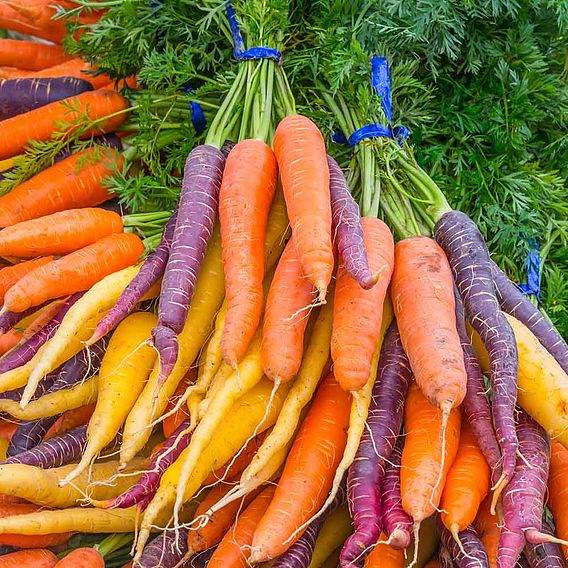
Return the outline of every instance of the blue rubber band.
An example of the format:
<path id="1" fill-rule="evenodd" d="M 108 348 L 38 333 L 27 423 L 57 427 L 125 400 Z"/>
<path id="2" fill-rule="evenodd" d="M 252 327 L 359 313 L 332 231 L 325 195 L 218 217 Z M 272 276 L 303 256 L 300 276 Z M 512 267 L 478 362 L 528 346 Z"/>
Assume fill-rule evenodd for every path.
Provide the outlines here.
<path id="1" fill-rule="evenodd" d="M 527 283 L 519 284 L 518 287 L 525 295 L 535 295 L 540 303 L 541 299 L 541 294 L 540 283 L 541 279 L 540 256 L 540 243 L 538 237 L 525 239 L 530 247 L 525 260 L 525 268 L 527 275 Z M 525 234 L 521 233 L 521 237 L 525 238 Z"/>
<path id="2" fill-rule="evenodd" d="M 233 56 L 237 61 L 252 60 L 271 59 L 278 63 L 281 61 L 281 52 L 274 48 L 262 46 L 252 47 L 246 50 L 242 35 L 240 31 L 236 16 L 236 11 L 232 6 L 230 0 L 226 1 L 226 11 L 233 41 Z"/>
<path id="3" fill-rule="evenodd" d="M 206 126 L 206 119 L 204 113 L 200 104 L 194 101 L 190 101 L 191 113 L 191 121 L 194 128 L 197 134 L 201 134 L 205 130 Z M 185 91 L 190 94 L 193 90 L 190 86 L 186 86 Z"/>

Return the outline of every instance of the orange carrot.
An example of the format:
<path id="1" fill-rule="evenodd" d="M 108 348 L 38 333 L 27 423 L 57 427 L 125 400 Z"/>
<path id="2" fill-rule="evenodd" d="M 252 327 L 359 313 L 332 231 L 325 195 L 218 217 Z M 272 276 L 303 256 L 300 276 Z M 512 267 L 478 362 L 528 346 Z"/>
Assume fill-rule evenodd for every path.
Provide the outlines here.
<path id="1" fill-rule="evenodd" d="M 308 322 L 309 313 L 308 309 L 312 299 L 313 286 L 303 275 L 297 254 L 293 236 L 287 244 L 278 264 L 267 296 L 262 336 L 262 361 L 264 373 L 275 382 L 286 382 L 291 380 L 297 372 L 302 362 L 304 333 Z"/>
<path id="2" fill-rule="evenodd" d="M 386 542 L 388 537 L 383 533 L 381 533 L 378 542 L 371 552 L 365 560 L 364 568 L 403 568 L 405 563 L 405 554 L 404 550 L 398 550 L 393 548 L 388 544 Z"/>
<path id="3" fill-rule="evenodd" d="M 549 478 L 548 483 L 548 505 L 553 515 L 556 528 L 556 536 L 561 539 L 568 540 L 568 510 L 566 506 L 568 495 L 568 449 L 556 441 L 552 442 Z M 564 558 L 568 561 L 568 546 L 562 546 Z"/>
<path id="4" fill-rule="evenodd" d="M 144 252 L 144 246 L 139 237 L 131 233 L 119 233 L 105 237 L 97 242 L 41 267 L 23 277 L 13 286 L 7 292 L 4 299 L 4 309 L 19 312 L 23 311 L 35 305 L 39 305 L 48 300 L 88 289 L 106 276 L 134 264 Z"/>
<path id="5" fill-rule="evenodd" d="M 246 568 L 250 565 L 247 560 L 250 555 L 250 547 L 256 527 L 263 516 L 273 497 L 275 491 L 275 487 L 271 485 L 262 491 L 242 513 L 238 517 L 236 521 L 223 538 L 207 564 L 208 568 Z"/>
<path id="6" fill-rule="evenodd" d="M 20 329 L 12 329 L 5 333 L 0 336 L 0 356 L 5 354 L 18 344 L 21 340 L 22 334 Z"/>
<path id="7" fill-rule="evenodd" d="M 417 384 L 413 381 L 408 391 L 404 412 L 404 421 L 406 433 L 401 462 L 401 492 L 403 508 L 415 523 L 415 536 L 417 537 L 420 523 L 434 513 L 439 504 L 447 474 L 455 458 L 459 446 L 461 415 L 461 410 L 457 407 L 450 412 L 445 433 L 445 441 L 442 436 L 442 418 L 439 411 L 428 400 L 423 394 Z"/>
<path id="8" fill-rule="evenodd" d="M 74 550 L 62 559 L 56 564 L 56 568 L 105 568 L 105 559 L 97 549 L 86 547 L 82 547 Z"/>
<path id="9" fill-rule="evenodd" d="M 43 70 L 26 75 L 27 77 L 36 78 L 67 77 L 72 77 L 84 79 L 91 83 L 95 89 L 99 89 L 110 83 L 109 75 L 103 74 L 93 75 L 97 68 L 92 66 L 79 58 L 75 58 Z"/>
<path id="10" fill-rule="evenodd" d="M 0 65 L 7 66 L 17 67 L 24 70 L 37 71 L 62 63 L 70 58 L 60 46 L 47 44 L 43 42 L 8 39 L 0 39 Z"/>
<path id="11" fill-rule="evenodd" d="M 165 438 L 169 438 L 183 421 L 189 417 L 187 405 L 183 404 L 175 413 L 163 419 L 162 428 Z M 185 392 L 188 386 L 194 382 L 196 375 L 196 369 L 192 367 L 188 371 L 176 389 L 173 396 L 169 400 L 166 410 L 166 415 L 175 407 L 179 399 Z"/>
<path id="12" fill-rule="evenodd" d="M 121 169 L 123 161 L 122 154 L 113 149 L 100 147 L 85 149 L 57 163 L 17 186 L 10 192 L 0 198 L 0 227 L 7 227 L 23 221 L 33 219 L 69 209 L 91 207 L 101 204 L 113 196 L 103 184 L 103 180 L 117 170 Z"/>
<path id="13" fill-rule="evenodd" d="M 274 150 L 279 167 L 291 227 L 303 273 L 318 291 L 319 301 L 324 301 L 333 271 L 334 261 L 331 235 L 332 219 L 329 186 L 329 173 L 325 143 L 317 126 L 305 116 L 293 115 L 283 119 L 278 126 L 274 138 Z"/>
<path id="14" fill-rule="evenodd" d="M 263 306 L 264 248 L 268 214 L 275 192 L 277 177 L 277 165 L 273 150 L 264 142 L 257 139 L 248 139 L 240 142 L 230 151 L 225 164 L 219 198 L 219 213 L 221 232 L 223 263 L 225 278 L 227 309 L 221 342 L 222 356 L 234 369 L 247 349 L 260 321 Z"/>
<path id="15" fill-rule="evenodd" d="M 1 557 L 1 564 L 2 568 L 51 568 L 57 564 L 57 557 L 50 550 L 44 549 L 33 549 L 31 550 L 23 550 L 7 554 Z"/>
<path id="16" fill-rule="evenodd" d="M 45 265 L 53 261 L 54 257 L 51 256 L 19 263 L 13 266 L 7 267 L 0 270 L 0 303 L 3 303 L 6 292 L 24 276 L 40 267 Z M 1 197 L 0 199 L 0 209 L 1 207 Z"/>
<path id="17" fill-rule="evenodd" d="M 489 492 L 490 484 L 490 469 L 480 449 L 474 434 L 468 421 L 463 419 L 458 450 L 453 464 L 448 473 L 441 498 L 442 520 L 444 524 L 456 539 L 458 539 L 458 533 L 466 529 L 474 520 L 480 505 Z"/>
<path id="18" fill-rule="evenodd" d="M 85 115 L 97 123 L 82 135 L 87 138 L 93 135 L 114 131 L 125 120 L 129 103 L 123 96 L 114 91 L 99 91 L 87 91 L 63 101 L 58 101 L 2 121 L 2 129 L 0 129 L 0 159 L 8 158 L 23 152 L 30 140 L 47 141 L 52 137 L 54 131 L 73 133 L 77 130 Z"/>
<path id="19" fill-rule="evenodd" d="M 10 440 L 14 432 L 18 426 L 18 421 L 13 420 L 0 419 L 0 438 Z"/>
<path id="20" fill-rule="evenodd" d="M 28 322 L 28 318 L 24 318 L 21 322 L 18 323 L 16 327 L 26 327 L 20 331 L 20 343 L 22 343 L 34 335 L 50 321 L 54 318 L 59 310 L 62 306 L 66 298 L 62 298 L 54 301 L 49 304 L 29 317 L 31 321 Z"/>
<path id="21" fill-rule="evenodd" d="M 272 502 L 256 528 L 253 539 L 251 563 L 260 562 L 272 559 L 286 551 L 303 533 L 295 534 L 297 527 L 301 526 L 318 511 L 326 499 L 332 486 L 334 476 L 345 449 L 351 404 L 351 397 L 339 385 L 331 373 L 322 382 L 289 453 Z"/>
<path id="22" fill-rule="evenodd" d="M 392 301 L 404 349 L 409 359 L 416 381 L 430 402 L 442 411 L 446 419 L 451 409 L 460 405 L 465 396 L 467 379 L 460 340 L 456 328 L 454 286 L 451 269 L 443 250 L 434 240 L 427 237 L 411 237 L 398 242 L 395 248 L 395 266 L 392 279 Z"/>
<path id="23" fill-rule="evenodd" d="M 474 526 L 487 553 L 490 568 L 497 568 L 497 556 L 500 534 L 499 520 L 496 515 L 492 515 L 490 511 L 491 507 L 491 495 L 483 501 L 479 509 L 477 516 L 474 522 Z"/>
<path id="24" fill-rule="evenodd" d="M 78 426 L 87 424 L 95 408 L 95 403 L 91 404 L 85 405 L 78 408 L 66 411 L 53 425 L 47 432 L 44 437 L 44 441 L 52 437 L 68 431 Z"/>
<path id="25" fill-rule="evenodd" d="M 30 258 L 49 255 L 64 255 L 89 245 L 106 236 L 123 231 L 123 224 L 121 216 L 114 212 L 98 208 L 85 208 L 81 209 L 72 209 L 51 214 L 39 218 L 21 222 L 3 229 L 0 233 L 0 255 L 7 255 L 22 258 Z"/>
<path id="26" fill-rule="evenodd" d="M 338 269 L 333 308 L 333 324 L 331 342 L 331 352 L 336 379 L 345 390 L 356 391 L 363 387 L 369 378 L 373 359 L 379 342 L 383 311 L 383 306 L 392 274 L 394 262 L 394 241 L 390 229 L 380 219 L 365 217 L 362 221 L 365 245 L 370 269 L 373 274 L 381 273 L 377 284 L 369 290 L 364 290 L 347 272 L 341 263 Z"/>

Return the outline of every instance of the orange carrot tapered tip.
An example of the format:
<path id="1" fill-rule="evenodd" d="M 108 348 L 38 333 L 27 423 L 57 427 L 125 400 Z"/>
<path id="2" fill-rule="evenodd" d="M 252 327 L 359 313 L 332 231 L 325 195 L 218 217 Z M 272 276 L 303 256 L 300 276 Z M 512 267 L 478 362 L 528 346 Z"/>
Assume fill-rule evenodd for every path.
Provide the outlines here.
<path id="1" fill-rule="evenodd" d="M 334 261 L 332 238 L 332 223 L 331 200 L 329 188 L 330 178 L 325 144 L 321 133 L 315 124 L 305 116 L 291 115 L 282 120 L 277 128 L 274 139 L 274 150 L 277 159 L 291 227 L 303 273 L 318 291 L 318 301 L 323 302 L 333 273 Z"/>

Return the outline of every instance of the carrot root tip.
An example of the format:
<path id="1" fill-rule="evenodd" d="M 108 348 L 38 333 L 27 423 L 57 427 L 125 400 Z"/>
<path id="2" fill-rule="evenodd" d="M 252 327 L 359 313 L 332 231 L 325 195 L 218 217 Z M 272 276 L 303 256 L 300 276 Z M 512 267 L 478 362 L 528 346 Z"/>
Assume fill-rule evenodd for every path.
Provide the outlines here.
<path id="1" fill-rule="evenodd" d="M 502 492 L 508 481 L 507 476 L 505 472 L 503 472 L 497 482 L 492 489 L 493 493 L 490 509 L 491 516 L 496 514 L 496 509 L 497 503 Z"/>

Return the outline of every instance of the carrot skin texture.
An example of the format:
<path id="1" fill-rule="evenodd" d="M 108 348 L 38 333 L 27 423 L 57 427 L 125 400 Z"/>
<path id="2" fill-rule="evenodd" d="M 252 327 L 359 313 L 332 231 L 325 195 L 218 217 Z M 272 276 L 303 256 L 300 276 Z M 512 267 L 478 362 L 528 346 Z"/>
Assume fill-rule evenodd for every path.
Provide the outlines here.
<path id="1" fill-rule="evenodd" d="M 331 201 L 329 189 L 329 173 L 325 144 L 320 131 L 312 121 L 302 115 L 290 115 L 282 120 L 277 127 L 273 145 L 278 164 L 292 232 L 303 273 L 318 291 L 320 301 L 324 300 L 326 292 L 332 276 L 334 261 L 331 231 L 332 224 Z"/>
<path id="2" fill-rule="evenodd" d="M 456 330 L 455 303 L 451 269 L 443 250 L 429 237 L 411 237 L 398 242 L 395 247 L 395 266 L 392 279 L 392 301 L 403 346 L 411 365 L 416 381 L 430 402 L 445 412 L 461 404 L 466 394 L 467 379 L 460 340 Z"/>
<path id="3" fill-rule="evenodd" d="M 328 154 L 327 159 L 330 177 L 330 190 L 332 217 L 332 234 L 336 243 L 344 269 L 353 280 L 357 281 L 362 288 L 369 289 L 374 285 L 376 280 L 370 268 L 365 245 L 359 207 L 357 203 L 352 196 L 343 173 L 336 161 Z"/>
<path id="4" fill-rule="evenodd" d="M 400 550 L 394 549 L 391 545 L 386 543 L 386 537 L 382 533 L 376 545 L 371 551 L 365 559 L 364 568 L 403 568 L 404 564 L 404 553 Z"/>
<path id="5" fill-rule="evenodd" d="M 262 334 L 262 363 L 265 374 L 274 381 L 286 382 L 291 380 L 299 370 L 302 360 L 304 335 L 308 321 L 306 309 L 312 302 L 313 285 L 303 275 L 293 236 L 288 242 L 279 261 L 267 296 Z"/>
<path id="6" fill-rule="evenodd" d="M 138 272 L 120 296 L 115 305 L 99 323 L 88 343 L 97 341 L 111 331 L 121 321 L 134 310 L 135 306 L 164 273 L 167 264 L 177 217 L 177 209 L 166 224 L 162 238 L 157 248 L 150 253 L 144 260 Z"/>
<path id="7" fill-rule="evenodd" d="M 547 535 L 542 533 L 542 520 L 549 468 L 550 440 L 544 430 L 523 411 L 519 411 L 517 430 L 519 442 L 519 450 L 522 456 L 518 458 L 514 475 L 502 493 L 503 513 L 503 526 L 500 538 L 497 559 L 498 568 L 513 568 L 524 548 L 527 541 L 535 544 L 546 541 Z"/>
<path id="8" fill-rule="evenodd" d="M 3 556 L 1 563 L 3 568 L 53 568 L 57 563 L 57 556 L 47 549 L 32 549 L 14 552 Z"/>
<path id="9" fill-rule="evenodd" d="M 16 326 L 19 322 L 38 311 L 51 302 L 46 302 L 43 304 L 38 306 L 34 306 L 22 312 L 13 312 L 7 311 L 1 314 L 0 315 L 0 335 L 5 333 Z"/>
<path id="10" fill-rule="evenodd" d="M 104 557 L 96 549 L 88 547 L 85 547 L 76 549 L 55 564 L 56 568 L 105 568 L 105 564 Z"/>
<path id="11" fill-rule="evenodd" d="M 551 448 L 550 471 L 548 482 L 548 506 L 552 512 L 558 537 L 564 540 L 568 540 L 568 515 L 566 512 L 566 501 L 568 497 L 568 449 L 556 441 L 552 441 Z M 568 546 L 563 546 L 562 548 L 565 560 L 568 560 Z"/>
<path id="12" fill-rule="evenodd" d="M 264 247 L 269 210 L 275 193 L 278 171 L 276 159 L 272 150 L 265 142 L 255 139 L 246 139 L 236 144 L 227 157 L 219 195 L 219 214 L 226 293 L 227 311 L 221 341 L 221 348 L 224 360 L 233 367 L 241 360 L 260 322 L 263 307 Z"/>
<path id="13" fill-rule="evenodd" d="M 178 214 L 169 256 L 162 283 L 162 290 L 158 307 L 159 321 L 153 332 L 154 345 L 158 351 L 160 360 L 162 382 L 170 375 L 177 360 L 179 347 L 177 337 L 182 330 L 186 320 L 200 268 L 212 233 L 217 209 L 225 159 L 221 151 L 210 145 L 200 145 L 191 151 L 186 161 L 178 210 Z"/>
<path id="14" fill-rule="evenodd" d="M 361 222 L 370 268 L 375 274 L 380 274 L 379 281 L 369 290 L 362 289 L 358 282 L 349 275 L 343 263 L 338 268 L 334 298 L 333 328 L 331 342 L 331 354 L 334 365 L 334 374 L 344 390 L 355 391 L 363 387 L 369 378 L 373 359 L 379 342 L 384 303 L 393 270 L 394 260 L 394 241 L 390 229 L 379 219 L 364 217 Z"/>
<path id="15" fill-rule="evenodd" d="M 411 518 L 405 511 L 402 505 L 401 485 L 402 437 L 393 449 L 386 466 L 381 488 L 381 500 L 383 531 L 388 535 L 391 547 L 398 550 L 404 550 L 409 546 L 412 538 L 413 523 Z"/>
<path id="16" fill-rule="evenodd" d="M 54 260 L 54 257 L 47 257 L 26 261 L 25 261 L 15 265 L 6 267 L 0 270 L 0 302 L 3 302 L 7 291 L 23 277 L 34 270 Z M 0 199 L 0 206 L 1 204 L 1 197 Z"/>
<path id="17" fill-rule="evenodd" d="M 104 150 L 100 157 L 100 149 L 88 148 L 73 155 L 37 174 L 0 198 L 0 227 L 6 227 L 24 221 L 72 208 L 93 207 L 106 201 L 112 197 L 102 183 L 105 178 L 111 175 L 116 168 L 120 170 L 123 163 L 122 155 L 113 149 Z"/>
<path id="18" fill-rule="evenodd" d="M 84 61 L 80 58 L 74 58 L 69 60 L 42 70 L 30 73 L 24 76 L 34 78 L 45 78 L 72 77 L 88 81 L 95 89 L 102 90 L 107 90 L 106 87 L 109 83 L 110 77 L 103 73 L 95 74 L 98 68 Z"/>
<path id="19" fill-rule="evenodd" d="M 110 274 L 134 264 L 144 252 L 144 246 L 140 238 L 131 233 L 119 233 L 102 238 L 93 244 L 74 252 L 37 269 L 23 278 L 7 292 L 4 306 L 18 312 L 52 298 L 56 298 L 64 295 L 86 290 Z"/>
<path id="20" fill-rule="evenodd" d="M 83 114 L 87 114 L 93 120 L 98 120 L 115 113 L 126 110 L 129 106 L 127 100 L 121 95 L 113 91 L 86 91 L 67 101 L 58 101 L 5 120 L 0 135 L 0 159 L 8 158 L 22 153 L 30 140 L 46 141 L 50 139 L 55 127 L 54 122 L 65 123 L 64 131 L 70 133 L 78 128 L 72 121 L 79 119 Z M 98 122 L 96 126 L 85 133 L 85 137 L 113 131 L 124 122 L 127 113 L 123 112 L 115 116 Z M 68 108 L 68 104 L 76 105 L 81 114 Z"/>
<path id="21" fill-rule="evenodd" d="M 444 250 L 452 268 L 457 286 L 464 303 L 465 311 L 473 327 L 480 335 L 487 349 L 490 359 L 492 392 L 493 400 L 492 409 L 494 425 L 502 456 L 502 475 L 505 483 L 509 481 L 515 470 L 518 445 L 514 413 L 517 394 L 518 353 L 514 334 L 510 325 L 501 311 L 496 295 L 487 247 L 480 232 L 473 221 L 466 215 L 458 211 L 452 211 L 442 216 L 435 226 L 435 238 Z"/>
<path id="22" fill-rule="evenodd" d="M 462 346 L 467 377 L 467 388 L 464 400 L 464 408 L 466 417 L 475 435 L 482 452 L 492 471 L 492 483 L 494 484 L 498 481 L 500 473 L 501 453 L 491 418 L 491 408 L 486 393 L 486 388 L 481 368 L 475 351 L 471 343 L 466 326 L 462 299 L 456 287 L 455 291 L 456 309 L 456 324 Z"/>
<path id="23" fill-rule="evenodd" d="M 8 458 L 15 456 L 34 448 L 40 443 L 47 432 L 56 421 L 59 416 L 53 416 L 36 420 L 24 421 L 20 422 L 9 443 L 6 454 Z"/>
<path id="24" fill-rule="evenodd" d="M 469 526 L 458 534 L 463 548 L 462 550 L 450 532 L 444 525 L 438 516 L 437 522 L 438 529 L 443 545 L 449 552 L 453 560 L 453 564 L 458 568 L 489 568 L 489 563 L 487 553 L 474 527 Z"/>
<path id="25" fill-rule="evenodd" d="M 17 67 L 24 70 L 37 71 L 62 63 L 70 58 L 60 46 L 47 44 L 43 42 L 9 39 L 0 39 L 0 65 L 7 66 Z"/>
<path id="26" fill-rule="evenodd" d="M 179 565 L 187 552 L 187 540 L 188 528 L 181 527 L 175 531 L 164 531 L 146 546 L 140 558 L 136 564 L 137 568 L 175 567 Z"/>
<path id="27" fill-rule="evenodd" d="M 568 373 L 568 345 L 539 310 L 517 287 L 495 263 L 491 261 L 491 269 L 498 301 L 502 310 L 520 321 L 532 332 L 546 349 L 556 360 L 565 372 Z"/>
<path id="28" fill-rule="evenodd" d="M 347 564 L 357 557 L 368 547 L 376 542 L 383 527 L 381 521 L 381 487 L 385 473 L 402 426 L 405 396 L 412 377 L 410 366 L 402 345 L 396 322 L 392 322 L 386 335 L 381 350 L 376 380 L 373 389 L 367 422 L 368 427 L 364 431 L 356 456 L 348 472 L 348 491 L 350 512 L 354 523 L 355 531 L 346 542 L 341 553 L 341 564 Z"/>
<path id="29" fill-rule="evenodd" d="M 93 86 L 86 80 L 72 77 L 38 78 L 25 77 L 6 80 L 0 83 L 0 120 L 4 120 L 67 98 L 72 97 L 84 92 L 93 90 Z"/>
<path id="30" fill-rule="evenodd" d="M 331 373 L 320 384 L 313 403 L 309 410 L 289 453 L 273 499 L 257 527 L 253 538 L 251 562 L 259 562 L 275 558 L 287 550 L 302 534 L 292 537 L 293 532 L 316 512 L 325 501 L 333 482 L 333 476 L 342 457 L 347 440 L 347 432 L 351 403 L 349 395 L 342 390 Z M 306 478 L 305 471 L 311 472 L 310 478 Z"/>

